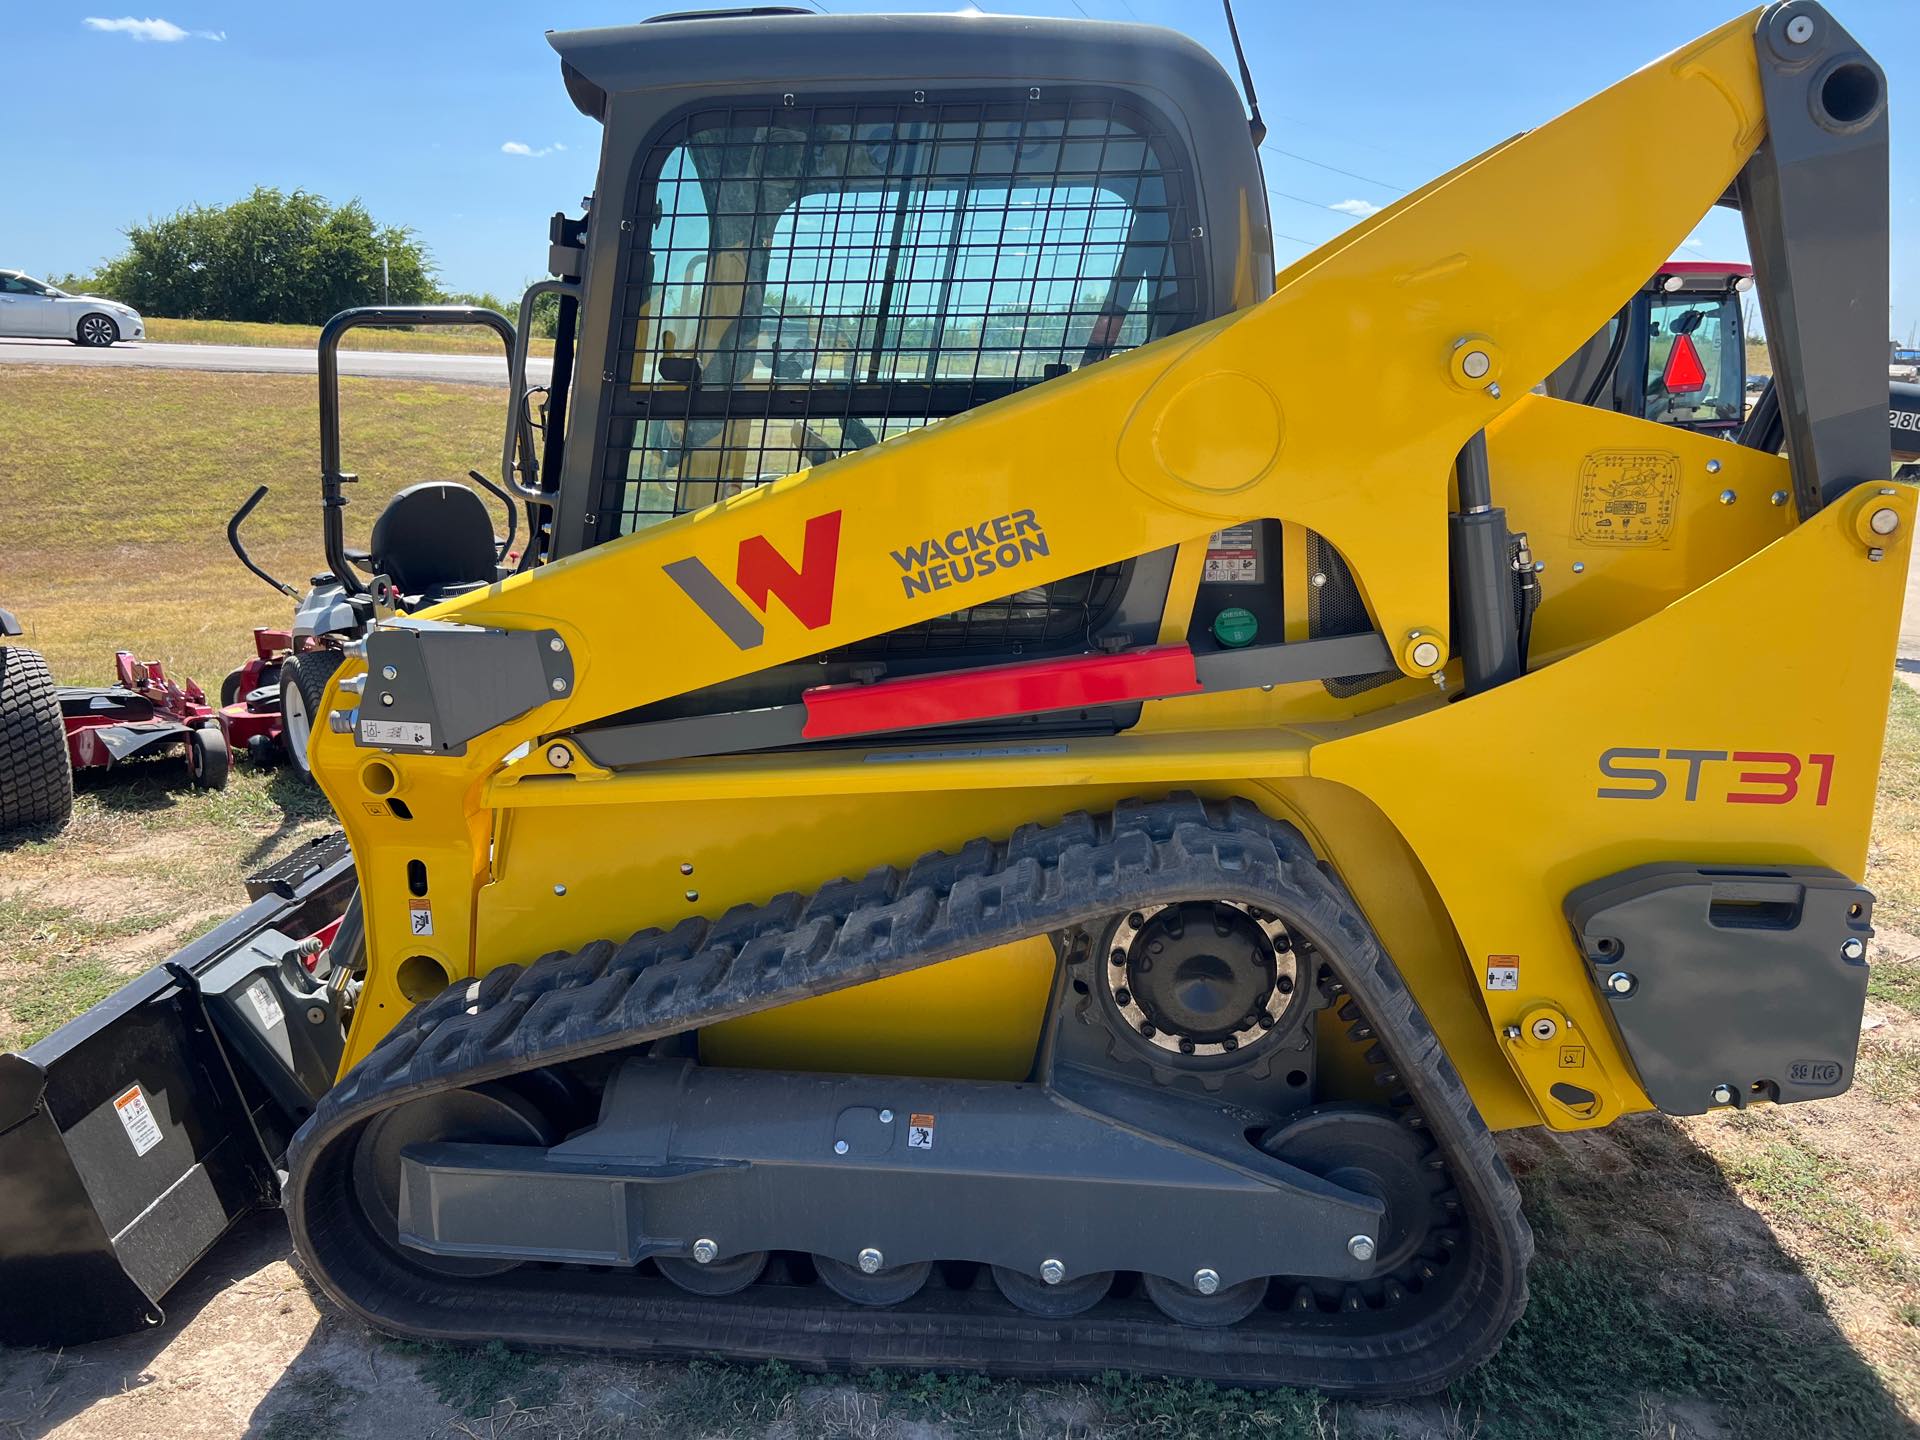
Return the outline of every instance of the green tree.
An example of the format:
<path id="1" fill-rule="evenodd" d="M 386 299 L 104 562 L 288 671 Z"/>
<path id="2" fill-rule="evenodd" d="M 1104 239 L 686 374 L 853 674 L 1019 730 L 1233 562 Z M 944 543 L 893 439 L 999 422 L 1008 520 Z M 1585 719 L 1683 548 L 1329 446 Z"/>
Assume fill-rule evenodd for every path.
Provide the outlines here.
<path id="1" fill-rule="evenodd" d="M 336 207 L 308 192 L 259 187 L 243 199 L 224 206 L 193 206 L 127 230 L 128 251 L 104 265 L 93 279 L 94 287 L 153 316 L 318 324 L 344 308 L 381 302 L 383 259 L 388 267 L 387 296 L 395 304 L 429 303 L 440 298 L 431 257 L 409 228 L 378 224 L 358 199 Z"/>

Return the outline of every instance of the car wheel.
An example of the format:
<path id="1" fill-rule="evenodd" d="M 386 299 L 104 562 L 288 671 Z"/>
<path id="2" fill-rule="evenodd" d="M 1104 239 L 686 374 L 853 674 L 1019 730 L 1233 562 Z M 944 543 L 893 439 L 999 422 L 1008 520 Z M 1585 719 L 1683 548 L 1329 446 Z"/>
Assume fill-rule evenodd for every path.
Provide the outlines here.
<path id="1" fill-rule="evenodd" d="M 295 655 L 282 662 L 280 673 L 284 739 L 290 760 L 301 775 L 312 777 L 307 755 L 313 716 L 322 713 L 327 683 L 346 658 L 340 650 L 317 649 Z"/>
<path id="2" fill-rule="evenodd" d="M 108 316 L 97 313 L 89 313 L 80 320 L 76 334 L 76 343 L 90 347 L 109 347 L 119 340 L 120 334 L 117 324 Z"/>

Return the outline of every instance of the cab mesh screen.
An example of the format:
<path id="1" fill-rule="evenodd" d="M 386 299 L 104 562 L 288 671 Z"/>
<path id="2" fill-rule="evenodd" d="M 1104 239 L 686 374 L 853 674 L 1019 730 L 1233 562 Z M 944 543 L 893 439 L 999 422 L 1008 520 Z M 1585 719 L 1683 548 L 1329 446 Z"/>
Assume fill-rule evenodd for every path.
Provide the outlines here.
<path id="1" fill-rule="evenodd" d="M 1022 99 L 709 109 L 685 115 L 645 154 L 627 244 L 613 370 L 622 382 L 612 409 L 598 538 L 623 535 L 972 408 L 1195 323 L 1198 317 L 1187 178 L 1175 149 L 1126 103 L 1106 98 L 1045 103 Z M 1065 640 L 1089 630 L 1116 595 L 1124 567 L 1110 566 L 864 642 L 863 651 L 998 650 Z"/>

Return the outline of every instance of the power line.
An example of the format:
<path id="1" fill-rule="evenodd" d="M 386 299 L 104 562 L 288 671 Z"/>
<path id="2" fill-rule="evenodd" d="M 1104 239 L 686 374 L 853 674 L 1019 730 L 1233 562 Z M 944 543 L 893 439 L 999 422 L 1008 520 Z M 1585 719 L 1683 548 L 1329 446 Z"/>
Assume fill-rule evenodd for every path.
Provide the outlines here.
<path id="1" fill-rule="evenodd" d="M 1408 193 L 1406 187 L 1331 165 L 1271 144 L 1263 144 L 1260 148 L 1325 170 L 1400 193 Z"/>
<path id="2" fill-rule="evenodd" d="M 1282 239 L 1314 249 L 1327 242 L 1310 240 L 1281 232 L 1273 231 L 1275 238 Z"/>

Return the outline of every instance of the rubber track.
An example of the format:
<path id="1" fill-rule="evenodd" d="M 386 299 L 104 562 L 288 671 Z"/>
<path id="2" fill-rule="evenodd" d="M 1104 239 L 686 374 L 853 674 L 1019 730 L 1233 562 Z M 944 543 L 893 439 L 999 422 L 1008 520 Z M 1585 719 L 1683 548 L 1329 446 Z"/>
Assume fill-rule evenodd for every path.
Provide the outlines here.
<path id="1" fill-rule="evenodd" d="M 58 693 L 43 656 L 24 646 L 0 645 L 0 832 L 23 827 L 59 828 L 67 821 L 73 804 L 72 778 Z"/>
<path id="2" fill-rule="evenodd" d="M 1239 800 L 1217 805 L 1183 796 L 1021 829 L 1001 845 L 982 840 L 896 868 L 702 920 L 496 969 L 417 1008 L 326 1097 L 290 1146 L 285 1201 L 296 1246 L 317 1281 L 344 1307 L 377 1328 L 405 1336 L 653 1354 L 689 1354 L 823 1366 L 970 1369 L 1017 1375 L 1089 1375 L 1113 1368 L 1250 1385 L 1287 1384 L 1376 1397 L 1428 1393 L 1489 1356 L 1523 1308 L 1532 1240 L 1515 1187 L 1464 1087 L 1392 964 L 1350 900 L 1295 831 Z M 1187 899 L 1229 899 L 1277 910 L 1363 1012 L 1450 1168 L 1470 1239 L 1448 1267 L 1445 1295 L 1395 1328 L 1391 1310 L 1349 1316 L 1266 1311 L 1229 1329 L 1176 1326 L 1143 1301 L 1111 1301 L 1071 1320 L 1042 1320 L 975 1292 L 931 1290 L 895 1309 L 866 1309 L 820 1298 L 819 1289 L 760 1287 L 726 1299 L 699 1298 L 630 1271 L 527 1265 L 494 1279 L 458 1281 L 417 1272 L 372 1238 L 352 1201 L 348 1167 L 358 1127 L 383 1109 L 432 1093 L 620 1049 L 1138 907 Z"/>

